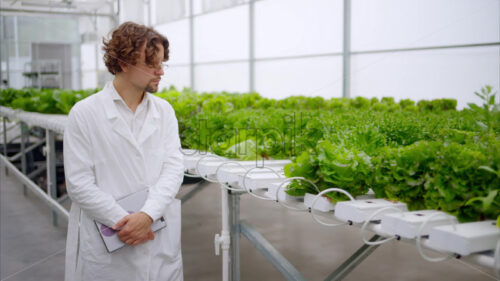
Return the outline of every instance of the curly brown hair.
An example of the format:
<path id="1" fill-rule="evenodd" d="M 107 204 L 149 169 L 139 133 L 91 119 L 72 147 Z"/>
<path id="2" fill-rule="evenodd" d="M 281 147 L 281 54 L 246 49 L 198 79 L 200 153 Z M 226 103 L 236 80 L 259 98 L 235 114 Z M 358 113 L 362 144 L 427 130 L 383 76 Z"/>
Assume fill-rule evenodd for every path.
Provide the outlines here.
<path id="1" fill-rule="evenodd" d="M 116 74 L 122 71 L 122 70 L 118 62 L 128 63 L 136 66 L 137 60 L 140 56 L 140 52 L 145 43 L 145 56 L 146 64 L 153 67 L 155 66 L 155 56 L 158 51 L 157 43 L 161 43 L 163 45 L 164 51 L 163 61 L 168 61 L 169 57 L 169 42 L 167 38 L 152 28 L 131 22 L 125 22 L 112 32 L 112 36 L 108 41 L 103 37 L 104 62 L 110 73 Z"/>

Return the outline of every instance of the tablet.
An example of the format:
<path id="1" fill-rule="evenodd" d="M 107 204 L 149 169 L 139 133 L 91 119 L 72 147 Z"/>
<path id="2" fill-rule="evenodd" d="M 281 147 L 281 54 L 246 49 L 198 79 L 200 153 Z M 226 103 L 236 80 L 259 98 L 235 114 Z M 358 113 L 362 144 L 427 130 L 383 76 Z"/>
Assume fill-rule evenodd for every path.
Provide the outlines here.
<path id="1" fill-rule="evenodd" d="M 117 231 L 99 222 L 94 221 L 98 231 L 103 241 L 108 252 L 113 252 L 127 245 L 118 238 Z M 116 201 L 123 208 L 128 212 L 133 213 L 138 212 L 143 206 L 147 199 L 149 190 L 144 188 L 143 190 L 135 192 L 124 197 Z M 163 216 L 161 218 L 154 222 L 151 226 L 152 231 L 155 232 L 166 227 L 166 222 Z"/>

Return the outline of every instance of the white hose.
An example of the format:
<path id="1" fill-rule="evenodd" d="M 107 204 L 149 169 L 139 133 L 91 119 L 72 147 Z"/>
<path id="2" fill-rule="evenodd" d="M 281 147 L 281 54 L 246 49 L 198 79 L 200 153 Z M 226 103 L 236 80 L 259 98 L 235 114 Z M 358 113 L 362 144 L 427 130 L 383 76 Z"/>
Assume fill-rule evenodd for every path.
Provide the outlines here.
<path id="1" fill-rule="evenodd" d="M 331 192 L 337 192 L 342 193 L 349 197 L 349 198 L 352 202 L 354 199 L 352 195 L 343 189 L 337 188 L 329 188 L 322 191 L 316 195 L 311 205 L 311 214 L 314 220 L 318 223 L 325 226 L 333 227 L 347 224 L 347 222 L 335 223 L 326 223 L 322 221 L 317 218 L 314 211 L 314 207 L 317 201 L 325 194 Z M 317 186 L 316 189 L 318 189 Z"/>
<path id="2" fill-rule="evenodd" d="M 318 192 L 319 193 L 320 192 L 317 186 L 311 181 L 302 177 L 292 177 L 286 179 L 282 182 L 281 182 L 276 191 L 276 202 L 277 202 L 282 206 L 291 210 L 300 211 L 305 211 L 308 209 L 306 208 L 298 208 L 289 206 L 280 201 L 279 196 L 280 191 L 284 184 L 289 182 L 293 180 L 302 180 L 307 182 L 311 184 Z"/>
<path id="3" fill-rule="evenodd" d="M 422 235 L 422 233 L 425 227 L 432 217 L 433 218 L 439 216 L 447 216 L 446 214 L 442 213 L 437 213 L 430 215 L 421 225 L 418 230 L 416 236 L 416 244 L 417 250 L 421 257 L 425 260 L 431 262 L 439 262 L 443 261 L 448 260 L 454 256 L 451 254 L 449 254 L 443 257 L 433 257 L 435 258 L 430 257 L 425 254 L 424 254 L 421 243 Z M 452 222 L 454 229 L 456 229 L 456 221 L 452 218 L 450 218 L 451 223 Z"/>
<path id="4" fill-rule="evenodd" d="M 252 190 L 248 189 L 246 185 L 247 177 L 254 169 L 266 169 L 271 171 L 275 174 L 276 174 L 278 178 L 281 178 L 281 175 L 274 170 L 268 167 L 264 167 L 254 167 L 248 170 L 245 174 L 243 178 L 243 186 L 246 191 L 251 195 L 259 199 L 266 200 L 272 200 L 274 199 L 258 195 L 252 192 Z"/>
<path id="5" fill-rule="evenodd" d="M 403 211 L 399 209 L 391 206 L 388 207 L 386 207 L 379 209 L 373 213 L 366 219 L 361 228 L 360 232 L 361 238 L 364 243 L 368 245 L 378 245 L 383 244 L 389 241 L 397 238 L 396 236 L 390 237 L 382 240 L 374 241 L 370 241 L 366 239 L 365 234 L 367 225 L 371 222 L 373 218 L 384 211 L 391 209 L 399 212 Z"/>
<path id="6" fill-rule="evenodd" d="M 199 171 L 199 165 L 203 159 L 208 158 L 214 158 L 223 160 L 225 159 L 221 157 L 213 154 L 209 154 L 211 155 L 206 155 L 198 159 L 195 166 L 195 170 L 196 174 L 197 174 L 203 179 L 209 182 L 215 183 L 219 183 L 216 180 L 210 179 L 209 178 L 202 175 Z"/>
<path id="7" fill-rule="evenodd" d="M 225 189 L 235 191 L 243 191 L 243 189 L 239 188 L 232 188 L 226 183 L 222 183 L 222 182 L 219 177 L 219 172 L 222 166 L 229 164 L 234 164 L 239 166 L 244 170 L 246 174 L 247 170 L 243 165 L 236 161 L 227 161 L 223 163 L 217 167 L 215 174 L 217 182 L 219 182 Z"/>

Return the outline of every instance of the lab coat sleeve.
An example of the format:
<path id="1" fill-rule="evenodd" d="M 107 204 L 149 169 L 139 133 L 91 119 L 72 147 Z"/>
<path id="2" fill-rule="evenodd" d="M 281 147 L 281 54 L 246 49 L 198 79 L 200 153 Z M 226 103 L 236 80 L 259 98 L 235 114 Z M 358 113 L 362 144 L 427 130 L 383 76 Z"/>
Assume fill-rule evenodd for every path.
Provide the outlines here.
<path id="1" fill-rule="evenodd" d="M 177 119 L 176 119 L 174 110 L 170 107 L 169 113 L 169 117 L 167 121 L 167 138 L 165 141 L 165 158 L 162 165 L 161 173 L 158 180 L 154 185 L 150 187 L 148 197 L 141 211 L 147 214 L 155 221 L 161 217 L 165 212 L 167 207 L 175 197 L 182 183 L 184 175 L 184 170 L 183 155 L 181 151 L 181 146 L 179 136 Z"/>
<path id="2" fill-rule="evenodd" d="M 108 226 L 113 226 L 121 219 L 128 214 L 116 201 L 112 196 L 99 188 L 96 184 L 93 162 L 91 158 L 92 145 L 89 136 L 90 132 L 86 129 L 88 125 L 85 122 L 84 114 L 76 105 L 69 115 L 66 127 L 64 133 L 63 149 L 65 174 L 68 194 L 72 201 L 75 203 L 91 217 L 96 220 Z"/>

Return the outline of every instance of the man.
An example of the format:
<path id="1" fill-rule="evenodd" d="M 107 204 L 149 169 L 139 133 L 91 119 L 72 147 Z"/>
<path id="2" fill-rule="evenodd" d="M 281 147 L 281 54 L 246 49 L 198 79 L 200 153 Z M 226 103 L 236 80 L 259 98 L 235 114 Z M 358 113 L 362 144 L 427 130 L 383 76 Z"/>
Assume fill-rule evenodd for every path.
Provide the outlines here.
<path id="1" fill-rule="evenodd" d="M 104 60 L 108 69 L 114 76 L 114 80 L 106 85 L 103 90 L 77 103 L 70 112 L 64 135 L 64 155 L 67 189 L 72 202 L 68 227 L 65 280 L 99 281 L 104 280 L 183 280 L 182 259 L 180 248 L 180 201 L 174 198 L 183 180 L 183 163 L 177 122 L 173 108 L 166 101 L 148 93 L 157 91 L 159 82 L 164 73 L 162 63 L 168 60 L 169 43 L 166 38 L 151 28 L 126 21 L 116 29 L 109 40 L 104 42 Z M 100 222 L 115 229 L 126 246 L 112 253 L 108 253 L 93 221 Z M 150 189 L 147 200 L 140 211 L 130 214 L 117 203 L 116 199 L 146 188 Z M 163 216 L 168 226 L 153 233 L 150 225 Z"/>

